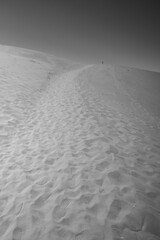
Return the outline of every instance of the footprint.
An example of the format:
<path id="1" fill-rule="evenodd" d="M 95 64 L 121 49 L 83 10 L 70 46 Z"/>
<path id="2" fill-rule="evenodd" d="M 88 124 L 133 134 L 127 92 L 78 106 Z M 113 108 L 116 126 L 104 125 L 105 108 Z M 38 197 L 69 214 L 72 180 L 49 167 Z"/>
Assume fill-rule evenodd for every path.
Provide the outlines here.
<path id="1" fill-rule="evenodd" d="M 146 190 L 144 189 L 138 189 L 139 186 L 136 186 L 136 196 L 138 200 L 144 203 L 144 205 L 146 205 L 150 206 L 154 208 L 155 206 L 154 200 L 150 198 L 149 199 L 146 195 Z"/>
<path id="2" fill-rule="evenodd" d="M 94 226 L 95 225 L 91 226 L 88 230 L 88 228 L 82 231 L 77 234 L 76 233 L 75 240 L 87 240 L 85 239 L 90 240 L 103 240 L 104 238 L 104 232 L 102 228 L 102 227 L 97 224 Z"/>
<path id="3" fill-rule="evenodd" d="M 159 144 L 155 144 L 154 142 L 153 146 L 158 149 L 160 150 L 160 145 Z"/>
<path id="4" fill-rule="evenodd" d="M 159 240 L 160 238 L 156 235 L 153 234 L 149 232 L 140 231 L 136 233 L 134 232 L 131 233 L 135 233 L 134 238 L 132 238 L 133 240 L 137 239 L 140 240 L 138 239 L 142 240 L 140 239 L 144 240 L 142 239 L 147 240 Z M 130 236 L 129 238 L 125 238 L 127 239 L 131 239 Z"/>
<path id="5" fill-rule="evenodd" d="M 124 226 L 133 231 L 140 231 L 142 228 L 142 226 L 144 218 L 143 213 L 141 213 L 137 211 L 137 212 L 135 211 L 134 213 L 130 213 L 127 215 L 125 217 L 123 221 L 123 226 Z"/>
<path id="6" fill-rule="evenodd" d="M 123 230 L 125 231 L 123 231 L 121 239 L 128 240 L 138 240 L 140 239 L 144 240 L 142 239 L 149 240 L 157 240 L 153 238 L 154 239 L 150 238 L 145 238 L 141 237 L 143 238 L 138 238 L 137 233 L 128 229 L 127 227 L 126 229 Z"/>
<path id="7" fill-rule="evenodd" d="M 85 144 L 89 147 L 91 147 L 93 143 L 98 139 L 95 138 L 93 139 L 91 139 L 85 140 Z"/>
<path id="8" fill-rule="evenodd" d="M 71 198 L 75 198 L 80 195 L 80 191 L 81 193 L 80 189 L 78 189 L 74 191 L 70 190 L 72 191 L 68 190 L 65 192 L 65 193 L 67 197 Z"/>
<path id="9" fill-rule="evenodd" d="M 45 217 L 43 212 L 39 210 L 33 210 L 32 208 L 31 212 L 32 218 L 32 225 L 35 226 L 40 226 L 38 225 L 43 224 L 44 218 Z"/>
<path id="10" fill-rule="evenodd" d="M 24 231 L 22 228 L 18 227 L 16 227 L 13 231 L 12 240 L 22 240 L 22 236 Z"/>
<path id="11" fill-rule="evenodd" d="M 111 153 L 118 154 L 119 150 L 115 147 L 112 145 L 111 144 L 108 151 L 105 152 L 109 154 Z"/>
<path id="12" fill-rule="evenodd" d="M 74 214 L 70 214 L 69 216 L 63 217 L 61 221 L 59 223 L 68 227 L 72 227 L 71 226 L 74 220 Z"/>
<path id="13" fill-rule="evenodd" d="M 82 194 L 78 200 L 76 201 L 80 204 L 87 204 L 87 205 L 91 202 L 94 197 L 94 194 Z"/>
<path id="14" fill-rule="evenodd" d="M 160 148 L 156 147 L 152 147 L 150 150 L 150 152 L 152 152 L 154 154 L 160 155 Z"/>
<path id="15" fill-rule="evenodd" d="M 97 189 L 96 185 L 90 182 L 86 182 L 84 181 L 80 187 L 80 190 L 84 193 L 93 193 L 96 191 L 94 190 L 98 190 Z"/>
<path id="16" fill-rule="evenodd" d="M 138 157 L 136 160 L 136 163 L 134 164 L 137 164 L 137 167 L 142 166 L 145 164 L 146 160 L 142 158 Z"/>
<path id="17" fill-rule="evenodd" d="M 53 157 L 49 157 L 45 159 L 44 163 L 48 165 L 53 165 L 56 159 L 52 158 Z"/>
<path id="18" fill-rule="evenodd" d="M 41 190 L 40 189 L 36 189 L 32 188 L 30 192 L 30 196 L 32 200 L 33 199 L 40 195 L 41 194 Z"/>
<path id="19" fill-rule="evenodd" d="M 70 233 L 70 232 L 65 229 L 66 228 L 60 227 L 56 232 L 59 238 L 60 236 L 60 239 L 70 239 L 71 234 Z"/>
<path id="20" fill-rule="evenodd" d="M 49 178 L 44 176 L 45 177 L 41 177 L 37 182 L 36 180 L 36 184 L 41 185 L 45 185 L 49 180 Z"/>
<path id="21" fill-rule="evenodd" d="M 122 188 L 121 193 L 124 194 L 128 194 L 129 193 L 130 194 L 132 190 L 131 187 L 126 186 Z"/>
<path id="22" fill-rule="evenodd" d="M 60 204 L 62 209 L 63 207 L 64 209 L 69 208 L 67 207 L 71 204 L 72 200 L 68 198 L 64 198 L 61 202 Z"/>
<path id="23" fill-rule="evenodd" d="M 144 223 L 142 229 L 143 231 L 151 233 L 159 237 L 160 237 L 160 217 L 158 216 L 155 215 L 157 214 L 150 213 L 146 213 L 144 220 Z"/>
<path id="24" fill-rule="evenodd" d="M 38 208 L 43 206 L 48 198 L 52 195 L 50 194 L 52 193 L 46 192 L 41 195 L 36 199 L 35 200 L 33 204 L 32 205 L 32 206 L 37 208 L 38 206 Z"/>
<path id="25" fill-rule="evenodd" d="M 113 184 L 118 184 L 122 183 L 122 178 L 123 180 L 121 173 L 117 170 L 113 171 L 108 173 L 108 177 Z"/>
<path id="26" fill-rule="evenodd" d="M 122 202 L 120 200 L 116 199 L 111 203 L 111 204 L 108 214 L 107 218 L 108 217 L 110 219 L 115 220 L 118 216 L 122 208 Z"/>
<path id="27" fill-rule="evenodd" d="M 12 222 L 8 219 L 4 220 L 0 225 L 0 237 L 1 237 L 5 234 L 11 223 Z"/>
<path id="28" fill-rule="evenodd" d="M 22 203 L 18 204 L 17 203 L 15 214 L 17 215 L 21 214 L 20 213 L 23 209 L 24 204 Z"/>
<path id="29" fill-rule="evenodd" d="M 52 216 L 53 220 L 58 221 L 62 219 L 66 214 L 66 209 L 62 207 L 59 205 L 57 205 L 54 209 L 52 213 Z"/>
<path id="30" fill-rule="evenodd" d="M 97 170 L 102 172 L 103 171 L 107 168 L 109 168 L 107 167 L 111 164 L 106 160 L 104 161 L 103 161 L 96 165 L 96 167 L 95 167 Z"/>
<path id="31" fill-rule="evenodd" d="M 154 200 L 155 199 L 159 196 L 160 196 L 160 193 L 159 193 L 155 191 L 150 190 L 150 192 L 149 190 L 146 194 L 147 198 L 148 196 L 149 198 Z"/>
<path id="32" fill-rule="evenodd" d="M 98 179 L 96 179 L 95 182 L 97 185 L 102 186 L 104 181 L 104 179 L 102 178 Z"/>
<path id="33" fill-rule="evenodd" d="M 54 228 L 50 230 L 49 229 L 48 235 L 48 239 L 50 240 L 54 240 L 52 239 L 58 240 L 58 237 L 56 237 L 56 232 Z"/>
<path id="34" fill-rule="evenodd" d="M 18 193 L 23 192 L 30 184 L 30 182 L 29 181 L 25 181 L 21 183 L 20 184 L 17 188 L 18 189 L 16 189 Z"/>
<path id="35" fill-rule="evenodd" d="M 123 231 L 121 226 L 118 224 L 113 224 L 111 227 L 112 231 L 112 234 L 114 238 L 112 239 L 119 240 L 123 239 L 122 236 L 122 231 Z M 132 240 L 134 239 L 129 239 Z M 136 240 L 135 238 L 134 240 Z"/>
<path id="36" fill-rule="evenodd" d="M 144 177 L 141 173 L 140 175 L 137 171 L 133 171 L 132 169 L 131 173 L 131 177 L 132 175 L 133 177 L 143 181 L 144 183 L 146 181 L 146 177 Z"/>

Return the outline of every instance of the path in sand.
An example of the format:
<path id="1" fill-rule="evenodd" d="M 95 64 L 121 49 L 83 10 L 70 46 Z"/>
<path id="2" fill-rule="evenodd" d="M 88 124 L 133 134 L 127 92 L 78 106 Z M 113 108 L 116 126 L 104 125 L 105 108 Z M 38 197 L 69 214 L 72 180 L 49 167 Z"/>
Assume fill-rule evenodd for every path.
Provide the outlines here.
<path id="1" fill-rule="evenodd" d="M 102 240 L 160 239 L 160 165 L 159 161 L 160 151 L 159 139 L 149 137 L 138 124 L 134 125 L 125 115 L 116 111 L 104 104 L 98 94 L 88 86 L 83 84 L 78 77 L 83 70 L 81 69 L 59 75 L 50 79 L 36 95 L 36 99 L 29 95 L 19 103 L 17 109 L 23 114 L 15 116 L 14 123 L 5 117 L 11 111 L 6 102 L 0 120 L 8 124 L 5 128 L 3 123 L 1 127 L 0 178 L 0 239 L 11 240 L 18 240 L 22 239 L 29 240 L 58 240 L 62 239 L 69 240 Z M 7 132 L 10 128 L 14 129 L 10 137 Z"/>

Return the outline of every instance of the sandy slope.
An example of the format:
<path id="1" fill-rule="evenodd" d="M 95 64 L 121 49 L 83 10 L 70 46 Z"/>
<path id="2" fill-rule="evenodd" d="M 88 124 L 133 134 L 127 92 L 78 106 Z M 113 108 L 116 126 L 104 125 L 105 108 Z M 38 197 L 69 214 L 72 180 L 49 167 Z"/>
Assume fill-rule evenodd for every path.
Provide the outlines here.
<path id="1" fill-rule="evenodd" d="M 108 77 L 104 77 L 104 71 L 99 67 L 91 66 L 62 73 L 54 74 L 55 69 L 43 62 L 39 64 L 22 57 L 19 62 L 17 56 L 12 57 L 5 54 L 0 63 L 0 86 L 1 105 L 0 128 L 0 233 L 0 239 L 7 240 L 18 240 L 22 239 L 29 240 L 59 240 L 63 239 L 70 240 L 118 240 L 122 239 L 129 240 L 143 240 L 160 239 L 160 164 L 159 160 L 160 152 L 160 137 L 158 133 L 159 129 L 155 126 L 156 132 L 148 127 L 153 123 L 144 110 L 142 119 L 137 106 L 140 102 L 133 103 L 133 99 L 128 96 L 126 91 L 121 89 L 116 79 L 111 77 L 112 68 L 108 67 Z"/>

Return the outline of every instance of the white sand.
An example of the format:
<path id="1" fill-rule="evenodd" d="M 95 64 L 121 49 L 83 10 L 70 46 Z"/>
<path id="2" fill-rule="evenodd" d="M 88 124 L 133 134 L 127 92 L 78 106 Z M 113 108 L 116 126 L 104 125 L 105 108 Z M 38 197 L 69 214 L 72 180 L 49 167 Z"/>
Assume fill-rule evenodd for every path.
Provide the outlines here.
<path id="1" fill-rule="evenodd" d="M 90 66 L 75 70 L 65 71 L 65 62 L 62 68 L 57 72 L 55 67 L 47 63 L 40 61 L 33 62 L 28 58 L 1 53 L 0 58 L 0 104 L 1 108 L 0 115 L 0 239 L 5 240 L 100 240 L 147 240 L 160 239 L 160 139 L 158 126 L 153 125 L 152 117 L 142 107 L 138 109 L 139 103 L 130 99 L 126 92 L 122 91 L 117 80 L 110 75 L 113 69 L 108 67 L 108 77 L 105 78 L 103 69 L 99 67 Z"/>

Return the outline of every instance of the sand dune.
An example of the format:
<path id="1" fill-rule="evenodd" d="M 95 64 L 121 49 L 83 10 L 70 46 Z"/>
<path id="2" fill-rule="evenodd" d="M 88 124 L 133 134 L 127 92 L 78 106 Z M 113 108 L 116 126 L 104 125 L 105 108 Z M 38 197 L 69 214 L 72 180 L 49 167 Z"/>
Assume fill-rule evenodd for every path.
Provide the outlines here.
<path id="1" fill-rule="evenodd" d="M 110 66 L 87 66 L 79 68 L 79 66 L 71 63 L 58 61 L 55 65 L 39 59 L 24 56 L 1 51 L 0 56 L 0 102 L 1 106 L 0 119 L 0 239 L 5 240 L 65 240 L 139 240 L 160 239 L 160 143 L 158 109 L 157 99 L 159 99 L 157 88 L 160 85 L 153 85 L 150 91 L 150 81 L 146 72 L 138 70 L 131 70 Z M 139 99 L 142 97 L 152 96 L 151 103 L 148 107 L 149 98 L 144 102 Z M 143 82 L 139 83 L 139 76 L 144 76 Z M 134 74 L 137 82 L 134 84 Z M 155 105 L 154 111 L 150 105 Z"/>

